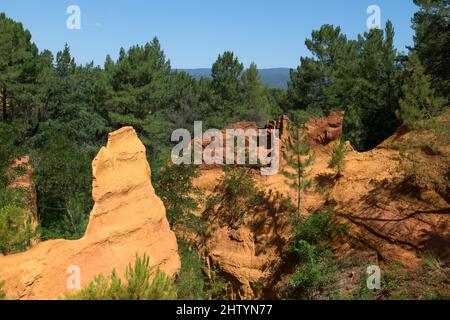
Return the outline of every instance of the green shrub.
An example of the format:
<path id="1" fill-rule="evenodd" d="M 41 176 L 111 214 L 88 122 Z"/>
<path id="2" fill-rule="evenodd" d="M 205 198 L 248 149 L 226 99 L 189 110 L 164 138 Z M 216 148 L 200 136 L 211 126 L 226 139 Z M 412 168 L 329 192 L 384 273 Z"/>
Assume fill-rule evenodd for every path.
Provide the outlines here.
<path id="1" fill-rule="evenodd" d="M 17 148 L 15 145 L 17 134 L 13 126 L 8 125 L 0 122 L 0 189 L 5 188 L 8 184 L 8 180 L 6 172 L 10 166 L 13 160 L 17 155 Z"/>
<path id="2" fill-rule="evenodd" d="M 69 129 L 63 128 L 50 127 L 45 129 L 36 142 L 36 149 L 31 153 L 36 174 L 35 178 L 36 190 L 38 194 L 37 201 L 43 240 L 62 238 L 73 240 L 81 238 L 85 232 L 93 202 L 90 195 L 92 187 L 92 171 L 91 162 L 94 155 L 88 148 L 78 146 L 71 140 Z"/>
<path id="3" fill-rule="evenodd" d="M 264 195 L 262 191 L 256 186 L 251 174 L 251 170 L 247 168 L 228 166 L 224 167 L 225 175 L 219 180 L 220 195 L 213 195 L 207 199 L 207 212 L 213 211 L 215 216 L 219 216 L 222 221 L 232 228 L 236 228 L 244 222 L 245 216 L 251 213 L 255 208 L 263 203 Z M 213 208 L 217 206 L 219 208 Z"/>
<path id="4" fill-rule="evenodd" d="M 409 275 L 402 266 L 399 262 L 391 262 L 384 267 L 383 270 L 384 271 L 381 278 L 381 290 L 380 295 L 385 297 L 389 299 L 397 300 L 407 298 L 409 294 L 404 287 L 404 284 L 409 280 Z"/>
<path id="5" fill-rule="evenodd" d="M 109 278 L 102 275 L 96 276 L 93 281 L 89 283 L 86 287 L 74 293 L 67 293 L 64 298 L 70 300 L 167 300 L 176 299 L 177 295 L 175 286 L 172 279 L 159 270 L 157 270 L 155 275 L 151 276 L 151 271 L 149 267 L 149 258 L 145 255 L 142 257 L 136 256 L 134 267 L 130 264 L 126 269 L 124 277 L 126 282 L 122 282 L 114 269 Z"/>
<path id="6" fill-rule="evenodd" d="M 423 66 L 419 58 L 416 54 L 412 54 L 409 58 L 406 64 L 406 75 L 402 89 L 403 95 L 399 102 L 399 108 L 396 113 L 398 118 L 411 128 L 416 128 L 426 126 L 426 122 L 438 115 L 446 104 L 446 99 L 437 96 L 434 89 L 431 84 L 431 78 L 427 75 Z"/>
<path id="7" fill-rule="evenodd" d="M 367 282 L 368 276 L 365 272 L 362 277 L 361 275 L 361 280 L 360 284 L 357 289 L 353 291 L 351 296 L 347 299 L 352 300 L 373 300 L 375 299 L 374 295 L 374 291 L 369 289 L 367 286 Z"/>
<path id="8" fill-rule="evenodd" d="M 226 299 L 226 290 L 228 283 L 220 276 L 216 270 L 211 270 L 209 280 L 204 273 L 204 267 L 198 253 L 189 249 L 184 242 L 179 243 L 181 262 L 181 267 L 176 281 L 177 295 L 179 299 L 186 300 Z"/>
<path id="9" fill-rule="evenodd" d="M 450 285 L 450 280 L 448 276 L 450 270 L 448 266 L 435 255 L 430 252 L 425 252 L 422 256 L 423 268 L 421 278 L 423 286 L 422 290 L 422 294 L 425 299 L 431 300 L 435 300 L 450 299 L 450 295 L 446 289 L 444 289 Z"/>
<path id="10" fill-rule="evenodd" d="M 331 287 L 336 282 L 337 274 L 337 267 L 332 255 L 331 251 L 328 247 L 332 234 L 336 232 L 341 232 L 346 231 L 344 227 L 335 223 L 333 213 L 330 208 L 328 211 L 319 211 L 312 214 L 308 218 L 302 217 L 294 219 L 292 223 L 294 231 L 294 236 L 291 245 L 291 251 L 295 253 L 299 261 L 299 265 L 296 271 L 292 276 L 289 282 L 290 290 L 295 298 L 306 299 L 310 299 L 323 294 L 329 294 L 322 292 L 327 288 Z"/>
<path id="11" fill-rule="evenodd" d="M 5 281 L 0 279 L 0 300 L 4 300 L 6 298 L 6 294 L 5 293 L 2 289 L 5 283 Z"/>
<path id="12" fill-rule="evenodd" d="M 336 265 L 332 259 L 331 251 L 311 244 L 304 240 L 300 240 L 295 244 L 294 249 L 298 256 L 300 261 L 298 269 L 292 276 L 290 280 L 290 285 L 295 288 L 297 294 L 296 298 L 305 299 L 312 299 L 322 289 L 335 283 L 337 276 L 337 270 Z"/>
<path id="13" fill-rule="evenodd" d="M 203 300 L 208 298 L 205 289 L 205 278 L 203 272 L 203 264 L 198 254 L 189 250 L 185 244 L 181 243 L 179 244 L 180 249 L 181 267 L 176 281 L 177 295 L 179 299 L 192 300 Z"/>
<path id="14" fill-rule="evenodd" d="M 23 202 L 23 194 L 22 190 L 10 190 L 6 189 L 1 191 L 0 196 L 0 252 L 4 255 L 25 250 L 30 246 L 31 239 L 35 236 L 35 233 L 32 224 L 33 215 L 25 209 Z"/>
<path id="15" fill-rule="evenodd" d="M 7 254 L 25 250 L 30 245 L 30 241 L 35 235 L 32 225 L 32 214 L 26 209 L 25 202 L 25 194 L 23 189 L 11 189 L 7 188 L 11 180 L 14 176 L 23 174 L 23 167 L 19 166 L 16 170 L 10 170 L 13 159 L 18 156 L 18 152 L 14 142 L 18 134 L 13 127 L 5 124 L 0 124 L 0 253 Z"/>
<path id="16" fill-rule="evenodd" d="M 334 146 L 333 148 L 332 155 L 330 161 L 329 166 L 335 170 L 338 178 L 342 176 L 342 173 L 345 167 L 345 163 L 346 147 L 345 140 L 341 138 L 339 143 Z"/>
<path id="17" fill-rule="evenodd" d="M 423 254 L 422 258 L 423 266 L 423 272 L 426 279 L 429 284 L 434 285 L 439 284 L 446 280 L 446 276 L 443 262 L 437 257 L 433 254 L 428 252 Z"/>
<path id="18" fill-rule="evenodd" d="M 199 173 L 197 167 L 193 165 L 177 165 L 167 164 L 161 171 L 155 179 L 154 183 L 156 192 L 163 202 L 165 206 L 168 220 L 171 226 L 175 231 L 179 226 L 185 231 L 191 231 L 197 233 L 202 233 L 204 228 L 204 221 L 193 214 L 198 207 L 196 197 L 199 193 L 199 189 L 193 186 L 193 179 L 197 177 Z"/>
<path id="19" fill-rule="evenodd" d="M 222 277 L 217 269 L 211 269 L 209 272 L 209 278 L 206 284 L 206 292 L 208 299 L 213 300 L 228 300 L 227 290 L 230 285 L 231 284 Z"/>
<path id="20" fill-rule="evenodd" d="M 300 218 L 292 220 L 292 224 L 294 231 L 294 239 L 297 241 L 304 240 L 313 245 L 326 246 L 331 238 L 331 235 L 335 232 L 344 232 L 346 228 L 342 225 L 337 224 L 334 219 L 334 215 L 332 209 L 329 209 L 325 211 L 318 211 L 305 218 L 305 217 Z"/>

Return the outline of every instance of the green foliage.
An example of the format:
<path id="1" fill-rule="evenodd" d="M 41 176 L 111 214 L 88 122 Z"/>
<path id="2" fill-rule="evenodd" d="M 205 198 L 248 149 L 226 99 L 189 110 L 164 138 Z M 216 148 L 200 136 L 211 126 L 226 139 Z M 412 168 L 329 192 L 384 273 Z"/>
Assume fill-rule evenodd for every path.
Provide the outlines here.
<path id="1" fill-rule="evenodd" d="M 447 0 L 414 0 L 414 4 L 419 6 L 419 11 L 414 15 L 413 22 L 413 27 L 415 31 L 413 51 L 417 53 L 421 61 L 425 68 L 425 72 L 431 77 L 432 86 L 437 90 L 438 94 L 447 98 L 448 102 L 450 98 L 450 71 L 448 67 L 450 64 L 450 57 L 448 53 L 450 50 L 450 2 Z"/>
<path id="2" fill-rule="evenodd" d="M 92 202 L 90 194 L 92 180 L 90 155 L 82 149 L 78 149 L 67 137 L 63 131 L 48 129 L 43 132 L 39 142 L 40 147 L 34 154 L 34 164 L 36 171 L 36 181 L 38 196 L 38 206 L 41 218 L 42 232 L 43 239 L 60 238 L 77 239 L 83 235 L 88 221 L 88 215 L 92 207 Z"/>
<path id="3" fill-rule="evenodd" d="M 99 108 L 101 113 L 111 125 L 114 130 L 126 125 L 134 126 L 138 133 L 145 135 L 144 144 L 149 146 L 157 142 L 170 141 L 170 125 L 164 110 L 169 106 L 170 80 L 170 63 L 166 59 L 164 53 L 161 49 L 159 41 L 156 37 L 152 41 L 142 46 L 133 46 L 126 51 L 121 47 L 118 60 L 114 62 L 108 57 L 104 75 L 103 73 L 96 89 L 105 96 L 101 98 Z"/>
<path id="4" fill-rule="evenodd" d="M 159 270 L 152 276 L 149 266 L 149 257 L 145 256 L 141 257 L 137 256 L 133 267 L 131 264 L 127 267 L 124 276 L 125 282 L 122 281 L 114 269 L 109 278 L 101 275 L 95 277 L 93 281 L 89 283 L 86 287 L 74 293 L 67 293 L 64 298 L 70 300 L 172 300 L 177 298 L 176 289 L 172 279 Z"/>
<path id="5" fill-rule="evenodd" d="M 303 240 L 313 245 L 317 245 L 324 248 L 329 242 L 333 233 L 341 233 L 346 231 L 345 226 L 337 224 L 334 219 L 334 215 L 332 209 L 328 209 L 325 211 L 318 211 L 308 216 L 293 220 L 294 238 L 296 240 Z"/>
<path id="6" fill-rule="evenodd" d="M 35 234 L 32 224 L 33 215 L 25 207 L 23 202 L 24 196 L 22 190 L 13 190 L 5 189 L 0 191 L 0 252 L 4 255 L 25 250 L 30 246 L 31 241 Z"/>
<path id="7" fill-rule="evenodd" d="M 367 286 L 367 282 L 368 276 L 365 272 L 364 274 L 361 278 L 361 280 L 359 286 L 353 291 L 351 296 L 347 298 L 350 300 L 374 300 L 375 298 L 374 291 L 369 289 Z"/>
<path id="8" fill-rule="evenodd" d="M 332 253 L 328 247 L 332 234 L 336 232 L 345 232 L 344 227 L 335 223 L 332 210 L 325 211 L 319 211 L 306 218 L 302 217 L 293 220 L 294 235 L 291 244 L 291 251 L 295 253 L 299 260 L 299 265 L 297 270 L 292 276 L 290 280 L 291 294 L 300 299 L 310 299 L 327 293 L 325 289 L 330 289 L 336 281 L 337 273 L 337 266 L 332 257 Z"/>
<path id="9" fill-rule="evenodd" d="M 402 87 L 403 96 L 400 100 L 400 107 L 396 115 L 407 125 L 411 128 L 417 129 L 426 125 L 423 121 L 428 121 L 438 115 L 445 103 L 445 100 L 436 96 L 434 91 L 431 87 L 431 78 L 425 74 L 425 71 L 417 55 L 413 54 L 409 58 L 406 66 L 408 74 Z"/>
<path id="10" fill-rule="evenodd" d="M 346 144 L 345 140 L 341 138 L 338 144 L 336 144 L 333 148 L 332 155 L 330 161 L 329 166 L 335 170 L 336 170 L 337 177 L 341 177 L 343 171 L 345 167 Z"/>
<path id="11" fill-rule="evenodd" d="M 273 119 L 281 113 L 280 109 L 275 107 L 276 103 L 272 101 L 267 89 L 262 87 L 261 79 L 256 64 L 252 63 L 242 74 L 241 79 L 243 95 L 243 103 L 242 110 L 240 110 L 239 120 L 255 121 L 258 124 L 262 126 L 266 124 L 267 119 Z"/>
<path id="12" fill-rule="evenodd" d="M 300 265 L 297 270 L 290 279 L 290 284 L 298 293 L 296 298 L 303 299 L 312 299 L 322 290 L 334 284 L 337 278 L 337 269 L 331 258 L 331 253 L 328 251 L 317 252 L 317 247 L 314 246 L 303 240 L 299 240 L 295 246 L 296 250 L 295 251 L 298 255 L 300 259 Z"/>
<path id="13" fill-rule="evenodd" d="M 229 299 L 228 295 L 228 289 L 231 284 L 222 277 L 217 269 L 211 269 L 209 272 L 209 278 L 207 284 L 207 294 L 210 300 L 225 300 Z"/>
<path id="14" fill-rule="evenodd" d="M 240 63 L 237 57 L 235 57 L 233 52 L 227 51 L 222 54 L 224 55 L 219 55 L 216 61 L 212 66 L 212 85 L 215 93 L 221 97 L 222 101 L 226 101 L 232 103 L 239 99 L 238 95 L 240 94 L 240 85 L 239 78 L 244 68 L 242 63 Z M 231 109 L 226 111 L 231 112 Z"/>
<path id="15" fill-rule="evenodd" d="M 37 88 L 33 95 L 34 99 L 32 106 L 20 109 L 23 122 L 20 127 L 24 138 L 22 145 L 26 148 L 26 152 L 31 155 L 32 163 L 36 171 L 36 181 L 38 211 L 44 239 L 64 237 L 70 239 L 75 239 L 82 236 L 87 222 L 87 216 L 92 206 L 92 201 L 90 195 L 92 178 L 91 173 L 91 161 L 98 149 L 100 142 L 98 138 L 106 133 L 105 121 L 94 109 L 92 88 L 97 80 L 100 70 L 89 64 L 85 66 L 77 66 L 67 45 L 62 51 L 58 52 L 55 60 L 50 53 L 45 51 L 38 56 L 39 73 L 35 83 Z"/>
<path id="16" fill-rule="evenodd" d="M 405 282 L 410 280 L 410 276 L 408 272 L 404 269 L 400 263 L 396 262 L 393 262 L 386 265 L 383 270 L 381 281 L 381 290 L 380 295 L 392 300 L 408 299 L 409 293 L 403 285 Z"/>
<path id="17" fill-rule="evenodd" d="M 0 300 L 4 300 L 6 298 L 6 294 L 5 293 L 2 289 L 5 283 L 6 282 L 0 279 Z"/>
<path id="18" fill-rule="evenodd" d="M 15 132 L 13 128 L 9 125 L 4 124 L 0 124 L 0 190 L 6 187 L 8 183 L 6 172 L 10 166 L 13 159 L 16 154 L 16 148 L 14 144 L 15 140 L 14 138 Z"/>
<path id="19" fill-rule="evenodd" d="M 15 170 L 11 170 L 11 165 L 12 161 L 18 154 L 18 148 L 14 145 L 17 141 L 15 135 L 17 132 L 10 124 L 0 124 L 0 253 L 4 254 L 8 254 L 25 250 L 30 246 L 31 240 L 35 235 L 32 225 L 33 214 L 26 209 L 24 201 L 25 197 L 24 190 L 18 189 L 9 189 L 8 186 L 14 175 L 19 175 L 24 171 L 20 167 Z"/>
<path id="20" fill-rule="evenodd" d="M 206 212 L 214 212 L 214 215 L 220 218 L 220 221 L 233 228 L 239 227 L 244 221 L 245 217 L 253 212 L 257 207 L 263 203 L 264 195 L 262 191 L 256 186 L 251 174 L 251 169 L 242 167 L 226 166 L 224 168 L 225 175 L 219 181 L 220 194 L 211 196 L 207 201 L 207 208 Z"/>
<path id="21" fill-rule="evenodd" d="M 208 298 L 207 294 L 205 291 L 206 286 L 203 271 L 203 265 L 198 253 L 189 250 L 187 246 L 183 243 L 179 244 L 180 249 L 181 267 L 176 280 L 177 295 L 179 299 L 192 300 L 204 300 Z"/>
<path id="22" fill-rule="evenodd" d="M 226 127 L 229 123 L 239 121 L 254 121 L 263 126 L 267 120 L 278 115 L 281 111 L 271 94 L 270 90 L 266 87 L 262 87 L 261 79 L 256 64 L 252 63 L 245 71 L 243 66 L 233 52 L 227 51 L 220 55 L 212 67 L 212 80 L 203 79 L 199 82 L 203 83 L 200 103 L 204 103 L 205 107 L 201 113 L 206 115 L 206 121 L 208 125 L 218 128 Z M 206 93 L 210 97 L 203 99 Z"/>
<path id="23" fill-rule="evenodd" d="M 36 78 L 37 68 L 36 61 L 38 50 L 34 43 L 31 42 L 31 35 L 29 31 L 24 29 L 21 23 L 18 23 L 6 17 L 4 13 L 0 13 L 0 90 L 2 110 L 2 118 L 3 122 L 11 121 L 15 115 L 14 107 L 17 99 L 29 101 L 28 90 L 32 90 L 33 83 Z"/>
<path id="24" fill-rule="evenodd" d="M 209 277 L 206 277 L 204 270 L 204 266 L 198 253 L 188 248 L 185 242 L 179 240 L 179 250 L 181 261 L 181 268 L 179 272 L 175 283 L 177 290 L 177 295 L 178 299 L 187 300 L 226 299 L 226 290 L 228 283 L 220 276 L 216 270 L 210 270 Z"/>
<path id="25" fill-rule="evenodd" d="M 450 284 L 450 281 L 448 276 L 450 269 L 448 265 L 440 259 L 434 254 L 430 252 L 426 252 L 421 256 L 422 260 L 423 268 L 422 272 L 420 276 L 423 284 L 421 289 L 423 298 L 430 300 L 450 300 L 450 295 L 447 288 Z"/>
<path id="26" fill-rule="evenodd" d="M 400 169 L 405 173 L 406 178 L 415 178 L 418 174 L 419 162 L 417 159 L 417 142 L 413 139 L 409 139 L 399 144 L 399 165 Z"/>
<path id="27" fill-rule="evenodd" d="M 196 199 L 199 195 L 199 190 L 193 186 L 193 179 L 198 176 L 198 170 L 196 166 L 192 165 L 179 165 L 167 164 L 161 171 L 155 179 L 155 186 L 156 192 L 160 197 L 164 203 L 166 210 L 167 217 L 173 229 L 186 232 L 190 231 L 197 234 L 203 232 L 205 222 L 193 214 L 198 207 L 198 203 Z"/>
<path id="28" fill-rule="evenodd" d="M 402 113 L 400 113 L 406 123 L 411 130 L 403 141 L 399 145 L 399 167 L 404 173 L 407 180 L 414 181 L 420 183 L 421 181 L 432 180 L 436 191 L 444 193 L 448 185 L 448 179 L 445 171 L 439 175 L 434 174 L 425 168 L 428 164 L 426 158 L 426 154 L 433 154 L 437 155 L 441 154 L 441 148 L 448 144 L 450 137 L 450 126 L 449 115 L 444 112 L 440 112 L 439 108 L 433 108 L 428 110 L 419 108 L 417 104 L 410 104 L 401 109 Z"/>
<path id="29" fill-rule="evenodd" d="M 302 58 L 296 71 L 291 71 L 291 78 L 288 88 L 288 94 L 289 110 L 305 110 L 310 112 L 327 114 L 331 111 L 346 111 L 344 126 L 345 137 L 359 150 L 366 150 L 372 148 L 394 132 L 398 124 L 395 115 L 400 94 L 400 66 L 397 62 L 397 53 L 393 44 L 394 33 L 392 25 L 388 20 L 384 31 L 376 29 L 358 36 L 357 40 L 348 40 L 346 36 L 341 33 L 341 28 L 326 24 L 318 30 L 312 32 L 312 38 L 306 40 L 305 44 L 314 57 Z"/>
<path id="30" fill-rule="evenodd" d="M 290 137 L 291 138 L 285 141 L 285 147 L 284 158 L 290 170 L 282 169 L 282 173 L 289 181 L 289 186 L 297 192 L 297 215 L 301 216 L 301 193 L 308 190 L 313 187 L 313 181 L 309 176 L 307 168 L 313 164 L 314 154 L 307 140 L 305 131 L 306 119 L 307 115 L 304 113 L 295 113 L 293 120 L 289 125 L 288 130 Z"/>

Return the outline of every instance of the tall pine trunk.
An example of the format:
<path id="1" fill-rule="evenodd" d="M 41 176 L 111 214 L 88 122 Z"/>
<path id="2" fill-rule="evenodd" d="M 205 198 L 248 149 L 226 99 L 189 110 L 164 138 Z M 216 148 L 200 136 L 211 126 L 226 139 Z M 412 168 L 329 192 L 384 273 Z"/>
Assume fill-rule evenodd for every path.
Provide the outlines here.
<path id="1" fill-rule="evenodd" d="M 6 123 L 7 117 L 7 111 L 6 109 L 7 105 L 6 90 L 3 89 L 2 92 L 2 110 L 3 122 Z"/>

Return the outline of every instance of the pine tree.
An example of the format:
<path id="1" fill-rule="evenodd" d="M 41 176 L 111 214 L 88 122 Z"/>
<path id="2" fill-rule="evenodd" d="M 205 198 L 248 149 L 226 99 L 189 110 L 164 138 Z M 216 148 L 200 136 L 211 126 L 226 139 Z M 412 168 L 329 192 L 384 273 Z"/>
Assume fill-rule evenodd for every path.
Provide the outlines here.
<path id="1" fill-rule="evenodd" d="M 370 149 L 376 146 L 395 131 L 399 124 L 395 116 L 395 111 L 398 107 L 398 101 L 401 93 L 400 82 L 400 67 L 396 60 L 398 55 L 394 45 L 394 30 L 391 22 L 387 20 L 385 30 L 373 29 L 358 40 L 361 51 L 360 58 L 358 62 L 358 75 L 355 84 L 358 93 L 354 98 L 354 100 L 362 112 L 360 114 L 364 132 L 364 145 L 365 149 Z"/>
<path id="2" fill-rule="evenodd" d="M 247 216 L 253 214 L 257 208 L 263 204 L 264 192 L 258 188 L 252 176 L 251 170 L 249 168 L 234 166 L 224 166 L 224 174 L 219 180 L 219 186 L 216 193 L 212 194 L 207 200 L 206 218 L 212 215 L 220 217 L 220 223 L 234 229 L 237 229 L 244 223 Z"/>
<path id="3" fill-rule="evenodd" d="M 284 158 L 290 170 L 283 169 L 281 172 L 289 181 L 289 186 L 297 192 L 297 204 L 296 209 L 298 218 L 301 216 L 301 193 L 308 190 L 313 187 L 313 181 L 309 176 L 307 168 L 313 164 L 313 159 L 314 157 L 313 152 L 307 140 L 305 131 L 306 121 L 306 115 L 301 113 L 296 113 L 288 129 L 290 137 L 285 143 L 285 148 Z"/>
<path id="4" fill-rule="evenodd" d="M 222 54 L 224 55 L 219 55 L 216 61 L 212 67 L 212 77 L 213 81 L 212 84 L 215 91 L 217 95 L 221 97 L 222 101 L 232 102 L 239 99 L 240 85 L 239 78 L 243 70 L 243 64 L 239 62 L 238 58 L 234 56 L 234 53 L 230 51 L 227 51 Z"/>
<path id="5" fill-rule="evenodd" d="M 292 72 L 287 92 L 290 109 L 297 110 L 304 110 L 317 115 L 326 115 L 331 111 L 345 111 L 346 115 L 344 125 L 345 137 L 359 150 L 366 150 L 372 148 L 394 132 L 398 124 L 395 117 L 400 91 L 399 82 L 400 68 L 396 61 L 397 53 L 393 44 L 394 38 L 393 24 L 388 21 L 384 32 L 380 30 L 374 30 L 358 36 L 357 40 L 350 40 L 342 34 L 340 28 L 329 25 L 324 25 L 318 30 L 312 32 L 311 39 L 307 39 L 305 43 L 307 47 L 312 53 L 312 57 L 302 58 L 297 70 Z"/>
<path id="6" fill-rule="evenodd" d="M 336 144 L 333 148 L 332 155 L 330 161 L 329 166 L 335 170 L 336 170 L 336 178 L 338 178 L 342 177 L 342 173 L 345 167 L 345 162 L 346 146 L 345 139 L 341 138 L 338 144 Z"/>
<path id="7" fill-rule="evenodd" d="M 30 246 L 32 238 L 36 237 L 32 225 L 32 214 L 25 208 L 24 201 L 25 196 L 21 190 L 14 190 L 6 189 L 2 190 L 0 189 L 0 253 L 5 255 L 25 250 Z"/>
<path id="8" fill-rule="evenodd" d="M 414 15 L 413 22 L 413 27 L 415 31 L 413 52 L 417 53 L 427 75 L 431 76 L 431 84 L 438 94 L 446 98 L 448 103 L 450 99 L 450 65 L 450 0 L 414 0 L 414 4 L 419 6 L 419 11 Z"/>
<path id="9" fill-rule="evenodd" d="M 406 67 L 407 76 L 402 87 L 403 96 L 400 100 L 400 107 L 396 114 L 404 123 L 412 128 L 423 125 L 423 120 L 428 120 L 436 116 L 444 104 L 445 100 L 436 96 L 434 90 L 431 86 L 431 80 L 429 76 L 425 74 L 425 70 L 416 54 L 412 54 L 409 58 Z"/>
<path id="10" fill-rule="evenodd" d="M 243 95 L 243 109 L 239 116 L 239 120 L 256 121 L 258 124 L 263 125 L 272 117 L 276 116 L 274 108 L 271 104 L 267 88 L 262 87 L 262 82 L 256 64 L 252 63 L 243 73 L 241 79 Z"/>
<path id="11" fill-rule="evenodd" d="M 6 17 L 4 13 L 0 13 L 0 93 L 3 123 L 12 119 L 16 111 L 14 106 L 18 103 L 28 102 L 30 98 L 30 92 L 34 89 L 37 73 L 37 63 L 38 50 L 35 44 L 31 42 L 31 35 L 29 31 L 24 29 L 22 24 L 14 21 Z"/>
<path id="12" fill-rule="evenodd" d="M 200 234 L 203 230 L 203 220 L 199 218 L 194 214 L 198 206 L 197 198 L 201 191 L 193 185 L 193 179 L 199 175 L 197 167 L 193 165 L 175 165 L 167 163 L 158 174 L 154 175 L 154 183 L 156 191 L 164 203 L 167 213 L 167 217 L 172 229 L 184 232 Z M 181 238 L 184 238 L 182 233 Z"/>
<path id="13" fill-rule="evenodd" d="M 126 282 L 122 282 L 114 269 L 109 278 L 102 275 L 96 276 L 86 287 L 74 293 L 65 293 L 64 298 L 70 300 L 170 300 L 176 298 L 176 289 L 174 285 L 173 280 L 164 273 L 158 269 L 153 276 L 149 267 L 149 257 L 145 255 L 142 257 L 137 256 L 133 267 L 130 263 L 127 267 L 124 276 Z"/>
<path id="14" fill-rule="evenodd" d="M 102 114 L 104 114 L 112 128 L 116 129 L 126 125 L 132 125 L 140 135 L 145 145 L 154 152 L 154 145 L 163 141 L 170 141 L 171 126 L 169 119 L 171 101 L 170 96 L 171 70 L 170 63 L 166 58 L 164 52 L 161 48 L 159 40 L 155 37 L 152 41 L 142 46 L 136 45 L 126 50 L 121 47 L 118 60 L 114 64 L 111 59 L 107 57 L 102 83 L 97 88 L 99 94 L 105 94 L 107 98 L 102 101 L 101 96 L 99 101 Z"/>

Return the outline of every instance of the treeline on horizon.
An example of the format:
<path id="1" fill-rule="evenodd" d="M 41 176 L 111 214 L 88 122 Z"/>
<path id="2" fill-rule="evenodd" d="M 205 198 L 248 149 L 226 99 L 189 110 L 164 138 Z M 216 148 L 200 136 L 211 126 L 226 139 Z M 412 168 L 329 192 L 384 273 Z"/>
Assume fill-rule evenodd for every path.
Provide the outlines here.
<path id="1" fill-rule="evenodd" d="M 203 120 L 203 128 L 224 128 L 230 123 L 244 120 L 255 121 L 260 125 L 282 114 L 294 115 L 302 112 L 314 116 L 326 115 L 332 111 L 345 111 L 344 135 L 356 149 L 362 151 L 371 149 L 388 137 L 403 123 L 410 124 L 421 119 L 439 114 L 448 104 L 450 97 L 450 29 L 448 0 L 413 0 L 421 8 L 414 16 L 412 21 L 415 32 L 414 45 L 407 54 L 397 52 L 394 46 L 394 27 L 388 20 L 383 30 L 374 29 L 349 40 L 338 26 L 326 25 L 313 32 L 305 44 L 312 54 L 312 58 L 301 58 L 299 66 L 291 72 L 287 90 L 270 88 L 262 85 L 256 65 L 252 64 L 245 69 L 233 52 L 221 53 L 212 67 L 212 77 L 197 80 L 186 73 L 173 71 L 156 36 L 151 42 L 126 49 L 121 48 L 116 62 L 107 55 L 103 68 L 93 64 L 77 65 L 67 45 L 55 56 L 48 50 L 41 51 L 31 40 L 31 33 L 20 24 L 0 13 L 0 94 L 1 102 L 0 147 L 0 231 L 10 235 L 8 220 L 1 218 L 14 216 L 23 207 L 14 192 L 6 188 L 11 177 L 6 173 L 12 161 L 20 155 L 30 155 L 35 174 L 41 239 L 59 238 L 76 239 L 82 236 L 92 207 L 91 190 L 91 161 L 107 138 L 107 133 L 126 125 L 134 127 L 147 148 L 152 168 L 154 183 L 161 179 L 159 168 L 167 163 L 171 147 L 170 134 L 176 128 L 192 129 L 194 120 Z M 23 239 L 5 240 L 0 240 L 0 252 L 7 253 L 23 250 L 30 242 Z"/>

